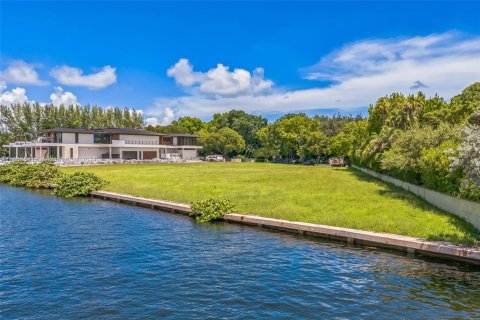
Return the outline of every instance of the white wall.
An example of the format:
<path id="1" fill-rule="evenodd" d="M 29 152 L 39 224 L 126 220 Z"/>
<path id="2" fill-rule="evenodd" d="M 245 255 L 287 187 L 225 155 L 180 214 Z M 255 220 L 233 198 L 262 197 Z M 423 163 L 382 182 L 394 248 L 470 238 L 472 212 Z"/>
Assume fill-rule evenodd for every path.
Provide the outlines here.
<path id="1" fill-rule="evenodd" d="M 120 140 L 139 141 L 146 141 L 151 142 L 155 144 L 159 144 L 159 137 L 157 136 L 152 136 L 136 135 L 132 135 L 120 134 Z"/>
<path id="2" fill-rule="evenodd" d="M 62 143 L 70 143 L 74 144 L 75 142 L 75 133 L 62 133 Z"/>
<path id="3" fill-rule="evenodd" d="M 107 153 L 109 152 L 109 148 L 102 148 L 94 147 L 90 148 L 86 147 L 78 147 L 78 158 L 96 158 L 101 159 L 102 155 L 102 154 Z M 74 151 L 74 157 L 75 155 L 75 149 Z"/>
<path id="4" fill-rule="evenodd" d="M 93 134 L 79 134 L 79 144 L 93 144 L 94 142 L 93 138 Z"/>
<path id="5" fill-rule="evenodd" d="M 403 189 L 415 194 L 421 198 L 437 207 L 462 218 L 469 222 L 480 230 L 480 203 L 458 198 L 438 192 L 433 190 L 396 179 L 386 175 L 384 175 L 368 169 L 352 166 L 355 168 L 367 174 L 389 183 L 393 184 Z"/>
<path id="6" fill-rule="evenodd" d="M 182 151 L 182 159 L 185 160 L 195 160 L 197 156 L 197 152 L 196 149 L 189 150 L 185 149 L 183 150 Z"/>

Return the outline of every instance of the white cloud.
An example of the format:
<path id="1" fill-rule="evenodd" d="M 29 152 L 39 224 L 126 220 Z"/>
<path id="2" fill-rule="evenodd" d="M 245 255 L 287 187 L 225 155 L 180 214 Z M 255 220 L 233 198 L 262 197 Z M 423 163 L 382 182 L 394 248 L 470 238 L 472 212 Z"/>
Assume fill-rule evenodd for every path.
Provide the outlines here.
<path id="1" fill-rule="evenodd" d="M 156 104 L 151 113 L 149 113 L 153 116 L 145 119 L 145 123 L 148 125 L 156 126 L 157 125 L 168 125 L 174 120 L 179 117 L 179 115 L 176 109 L 167 106 L 161 107 L 160 105 Z"/>
<path id="2" fill-rule="evenodd" d="M 28 97 L 26 95 L 26 90 L 23 88 L 17 87 L 9 91 L 4 91 L 7 87 L 4 81 L 0 81 L 0 105 L 5 105 L 9 106 L 13 104 L 22 104 L 28 101 Z"/>
<path id="3" fill-rule="evenodd" d="M 51 103 L 56 106 L 59 106 L 63 104 L 64 106 L 77 105 L 78 103 L 77 98 L 73 93 L 69 92 L 64 92 L 64 90 L 60 87 L 55 87 L 55 92 L 50 95 Z"/>
<path id="4" fill-rule="evenodd" d="M 46 85 L 47 82 L 41 80 L 38 73 L 37 73 L 33 64 L 29 64 L 23 61 L 19 60 L 17 61 L 12 61 L 8 67 L 4 70 L 0 72 L 0 80 L 6 83 L 20 84 L 27 85 Z"/>
<path id="5" fill-rule="evenodd" d="M 158 124 L 158 119 L 155 117 L 150 117 L 145 119 L 145 123 L 148 127 L 149 125 L 153 126 L 157 126 Z"/>
<path id="6" fill-rule="evenodd" d="M 96 73 L 85 75 L 83 74 L 83 70 L 64 65 L 63 66 L 59 66 L 51 70 L 50 75 L 56 79 L 60 83 L 64 85 L 77 86 L 83 86 L 92 89 L 99 89 L 104 88 L 116 82 L 117 79 L 116 74 L 116 69 L 110 66 L 104 66 L 101 70 Z"/>
<path id="7" fill-rule="evenodd" d="M 264 94 L 255 94 L 251 88 L 257 86 L 251 84 L 256 75 L 254 71 L 249 90 L 244 90 L 244 83 L 238 80 L 233 87 L 238 89 L 229 91 L 232 86 L 230 80 L 221 81 L 223 86 L 205 85 L 208 81 L 227 77 L 229 80 L 235 73 L 230 72 L 220 65 L 206 73 L 194 73 L 187 60 L 181 60 L 169 70 L 170 76 L 174 77 L 178 84 L 186 86 L 198 85 L 200 90 L 184 96 L 172 98 L 157 98 L 152 107 L 144 111 L 150 115 L 156 115 L 161 108 L 167 107 L 177 111 L 176 116 L 192 115 L 204 117 L 233 108 L 240 108 L 250 112 L 286 112 L 295 110 L 326 109 L 334 108 L 347 111 L 367 106 L 379 97 L 393 92 L 412 93 L 420 89 L 428 96 L 438 94 L 446 98 L 450 98 L 472 83 L 480 80 L 480 37 L 470 37 L 456 33 L 448 33 L 406 38 L 366 40 L 348 44 L 320 59 L 320 62 L 311 67 L 302 70 L 305 79 L 330 81 L 330 85 L 313 88 L 287 91 L 279 89 L 267 91 L 259 90 Z M 217 90 L 221 93 L 237 93 L 229 94 L 205 95 L 205 86 L 211 91 Z M 268 89 L 273 88 L 273 83 L 265 84 L 258 81 Z M 263 79 L 262 70 L 258 70 L 258 79 Z"/>
<path id="8" fill-rule="evenodd" d="M 198 89 L 200 93 L 222 97 L 237 96 L 247 94 L 258 94 L 266 92 L 272 89 L 273 85 L 272 81 L 264 78 L 264 71 L 261 67 L 256 69 L 251 73 L 244 69 L 235 69 L 231 72 L 228 66 L 220 64 L 206 72 L 194 72 L 193 68 L 188 59 L 180 59 L 178 62 L 167 70 L 167 75 L 174 78 L 177 84 L 184 87 L 192 87 Z"/>

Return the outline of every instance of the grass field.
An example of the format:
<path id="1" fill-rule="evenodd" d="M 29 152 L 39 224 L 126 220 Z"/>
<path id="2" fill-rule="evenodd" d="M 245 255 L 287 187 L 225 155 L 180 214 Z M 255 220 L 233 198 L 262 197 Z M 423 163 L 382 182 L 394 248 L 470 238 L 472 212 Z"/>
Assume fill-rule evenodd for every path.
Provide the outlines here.
<path id="1" fill-rule="evenodd" d="M 353 169 L 286 165 L 259 163 L 188 163 L 186 164 L 150 164 L 114 165 L 64 168 L 64 172 L 83 171 L 91 171 L 110 182 L 105 190 L 137 196 L 169 200 L 187 203 L 209 197 L 222 197 L 235 201 L 237 212 L 295 221 L 300 221 L 380 232 L 385 232 L 420 237 L 432 240 L 445 240 L 457 243 L 474 243 L 477 235 L 475 229 L 468 223 L 431 206 L 419 198 L 398 188 L 379 181 Z"/>

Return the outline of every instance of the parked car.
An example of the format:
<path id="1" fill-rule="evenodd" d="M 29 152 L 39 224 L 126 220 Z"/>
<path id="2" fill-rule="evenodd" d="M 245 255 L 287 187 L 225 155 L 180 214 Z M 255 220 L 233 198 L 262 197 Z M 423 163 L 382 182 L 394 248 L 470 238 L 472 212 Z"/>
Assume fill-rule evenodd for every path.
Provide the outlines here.
<path id="1" fill-rule="evenodd" d="M 206 157 L 206 161 L 213 162 L 221 162 L 225 161 L 224 157 L 221 155 L 207 155 Z"/>

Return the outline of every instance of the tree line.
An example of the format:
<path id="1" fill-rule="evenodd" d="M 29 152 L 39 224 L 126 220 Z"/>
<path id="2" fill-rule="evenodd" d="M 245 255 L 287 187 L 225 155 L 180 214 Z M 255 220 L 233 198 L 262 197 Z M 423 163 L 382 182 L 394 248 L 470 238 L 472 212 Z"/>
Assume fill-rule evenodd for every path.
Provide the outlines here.
<path id="1" fill-rule="evenodd" d="M 378 171 L 417 184 L 449 194 L 480 201 L 480 84 L 475 82 L 449 101 L 437 95 L 428 98 L 421 92 L 407 96 L 397 93 L 381 97 L 369 107 L 368 117 L 346 115 L 322 116 L 310 117 L 303 113 L 287 114 L 271 123 L 261 116 L 248 114 L 240 110 L 232 110 L 228 112 L 214 115 L 212 121 L 204 122 L 197 118 L 189 117 L 181 118 L 166 126 L 147 127 L 146 129 L 161 132 L 179 132 L 200 134 L 205 153 L 219 153 L 225 156 L 250 157 L 272 162 L 283 158 L 286 162 L 323 161 L 332 156 L 347 157 L 351 163 Z"/>
<path id="2" fill-rule="evenodd" d="M 95 106 L 56 106 L 26 103 L 22 105 L 0 106 L 0 144 L 7 143 L 20 136 L 28 140 L 36 138 L 40 131 L 54 127 L 91 128 L 111 127 L 144 129 L 164 133 L 187 133 L 200 135 L 204 154 L 221 154 L 227 157 L 246 157 L 266 161 L 303 162 L 307 161 L 319 163 L 333 156 L 347 157 L 351 163 L 381 172 L 446 193 L 480 201 L 480 83 L 474 83 L 449 101 L 439 96 L 427 97 L 421 92 L 407 96 L 397 93 L 381 97 L 369 107 L 367 117 L 337 114 L 331 117 L 317 115 L 312 117 L 302 113 L 286 114 L 270 124 L 264 117 L 247 113 L 241 110 L 233 110 L 223 113 L 214 114 L 212 120 L 206 122 L 196 117 L 182 117 L 165 126 L 145 126 L 142 114 L 130 109 L 111 108 L 105 109 Z"/>

